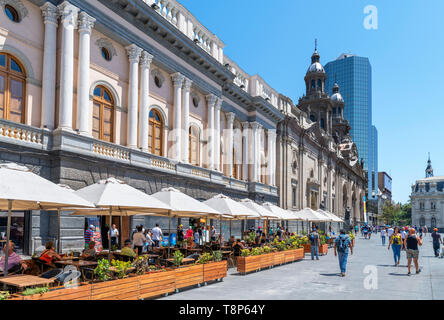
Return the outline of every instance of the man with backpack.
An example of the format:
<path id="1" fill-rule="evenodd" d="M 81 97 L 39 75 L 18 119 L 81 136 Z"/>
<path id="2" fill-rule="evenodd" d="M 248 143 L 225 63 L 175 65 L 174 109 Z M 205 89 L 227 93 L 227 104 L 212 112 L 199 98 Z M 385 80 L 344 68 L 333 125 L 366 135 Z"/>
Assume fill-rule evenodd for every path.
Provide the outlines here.
<path id="1" fill-rule="evenodd" d="M 319 260 L 319 251 L 320 241 L 320 237 L 318 233 L 316 228 L 314 227 L 312 231 L 309 235 L 308 237 L 310 242 L 311 250 L 311 257 L 313 261 L 314 259 L 314 255 L 316 255 L 316 260 Z"/>
<path id="2" fill-rule="evenodd" d="M 351 241 L 349 237 L 344 229 L 342 229 L 341 228 L 339 237 L 335 240 L 334 252 L 335 256 L 338 256 L 340 269 L 341 271 L 341 276 L 345 278 L 346 267 L 349 249 L 350 248 L 351 253 L 353 256 L 353 248 L 351 245 Z"/>

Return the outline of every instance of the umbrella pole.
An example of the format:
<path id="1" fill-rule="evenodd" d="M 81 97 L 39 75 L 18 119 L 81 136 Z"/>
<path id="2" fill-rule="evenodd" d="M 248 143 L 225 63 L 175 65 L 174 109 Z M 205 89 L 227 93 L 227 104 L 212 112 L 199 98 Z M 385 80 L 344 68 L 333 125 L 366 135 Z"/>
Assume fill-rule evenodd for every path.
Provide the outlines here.
<path id="1" fill-rule="evenodd" d="M 118 246 L 119 244 L 121 247 L 122 241 L 121 235 L 122 233 L 123 220 L 122 211 L 120 211 L 120 220 L 119 224 L 120 223 L 119 228 L 120 232 L 119 230 Z"/>
<path id="2" fill-rule="evenodd" d="M 61 227 L 60 223 L 61 217 L 61 211 L 59 207 L 57 211 L 58 217 L 57 216 L 58 221 L 58 225 L 57 246 L 57 251 L 59 255 L 61 252 L 61 247 L 60 249 L 61 241 L 60 237 L 61 233 Z"/>
<path id="3" fill-rule="evenodd" d="M 168 238 L 169 236 L 168 241 L 168 259 L 170 256 L 170 246 L 171 230 L 170 232 L 171 226 L 171 210 L 169 210 L 168 213 Z"/>
<path id="4" fill-rule="evenodd" d="M 220 244 L 222 247 L 222 216 L 220 216 Z"/>
<path id="5" fill-rule="evenodd" d="M 4 273 L 4 277 L 7 277 L 8 273 L 8 267 L 7 269 L 8 263 L 10 238 L 10 234 L 11 216 L 12 204 L 12 200 L 8 200 L 8 209 L 7 228 L 6 248 L 5 258 Z M 4 288 L 6 288 L 6 284 L 4 284 Z"/>
<path id="6" fill-rule="evenodd" d="M 230 232 L 230 240 L 232 236 L 232 225 L 231 218 L 229 222 Z"/>
<path id="7" fill-rule="evenodd" d="M 108 255 L 108 259 L 110 263 L 111 261 L 111 230 L 112 214 L 112 207 L 111 205 L 109 210 L 110 214 L 109 229 L 108 245 L 109 245 Z"/>

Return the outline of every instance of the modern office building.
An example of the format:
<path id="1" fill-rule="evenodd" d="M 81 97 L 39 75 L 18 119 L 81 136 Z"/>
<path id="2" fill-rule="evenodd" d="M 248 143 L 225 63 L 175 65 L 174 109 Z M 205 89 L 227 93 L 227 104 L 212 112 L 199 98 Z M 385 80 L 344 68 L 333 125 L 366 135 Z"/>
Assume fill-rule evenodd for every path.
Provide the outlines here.
<path id="1" fill-rule="evenodd" d="M 377 133 L 376 129 L 372 124 L 372 69 L 368 58 L 350 54 L 343 54 L 336 59 L 326 64 L 325 71 L 327 75 L 326 84 L 327 90 L 331 95 L 335 82 L 339 85 L 345 104 L 344 117 L 349 121 L 351 128 L 351 135 L 358 148 L 360 158 L 364 159 L 364 168 L 368 173 L 368 195 L 369 199 L 377 197 L 377 188 L 378 184 L 377 179 Z"/>

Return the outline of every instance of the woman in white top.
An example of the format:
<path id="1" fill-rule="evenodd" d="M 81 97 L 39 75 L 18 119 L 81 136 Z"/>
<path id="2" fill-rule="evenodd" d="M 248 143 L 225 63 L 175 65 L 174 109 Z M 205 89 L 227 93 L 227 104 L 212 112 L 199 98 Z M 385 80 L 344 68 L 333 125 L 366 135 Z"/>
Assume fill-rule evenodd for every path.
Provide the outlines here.
<path id="1" fill-rule="evenodd" d="M 137 229 L 137 233 L 134 234 L 133 239 L 133 248 L 137 250 L 137 254 L 140 255 L 142 254 L 144 245 L 147 240 L 144 234 L 143 233 L 143 228 L 142 226 L 138 226 Z"/>

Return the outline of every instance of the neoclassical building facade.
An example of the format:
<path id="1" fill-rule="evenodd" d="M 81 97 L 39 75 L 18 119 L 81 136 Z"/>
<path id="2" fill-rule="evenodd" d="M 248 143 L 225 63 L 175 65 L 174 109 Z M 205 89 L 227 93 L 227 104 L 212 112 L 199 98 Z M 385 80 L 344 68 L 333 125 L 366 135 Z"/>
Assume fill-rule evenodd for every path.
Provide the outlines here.
<path id="1" fill-rule="evenodd" d="M 327 93 L 325 87 L 326 74 L 320 62 L 319 52 L 315 50 L 309 67 L 305 76 L 306 92 L 296 106 L 288 97 L 280 96 L 279 101 L 285 117 L 278 125 L 277 161 L 280 165 L 277 172 L 281 207 L 291 210 L 299 210 L 306 207 L 316 210 L 320 208 L 327 210 L 345 219 L 347 208 L 350 212 L 349 222 L 353 224 L 364 222 L 364 202 L 366 179 L 362 164 L 359 160 L 357 148 L 350 135 L 350 125 L 344 117 L 344 109 L 345 105 L 338 85 L 334 85 L 332 97 Z"/>
<path id="2" fill-rule="evenodd" d="M 426 226 L 431 232 L 435 227 L 439 229 L 439 232 L 443 232 L 444 228 L 444 176 L 434 176 L 430 158 L 426 170 L 426 178 L 418 180 L 412 186 L 412 192 L 410 197 L 412 208 L 412 224 L 419 227 L 423 227 Z"/>
<path id="3" fill-rule="evenodd" d="M 236 199 L 248 198 L 275 203 L 279 202 L 276 172 L 276 125 L 285 118 L 278 105 L 279 95 L 258 76 L 248 76 L 223 53 L 225 44 L 200 23 L 194 16 L 175 0 L 94 0 L 89 1 L 79 0 L 0 0 L 0 161 L 14 161 L 30 167 L 33 171 L 54 182 L 67 185 L 75 190 L 113 176 L 149 194 L 155 193 L 162 188 L 172 186 L 202 201 L 222 192 Z M 29 213 L 15 213 L 21 252 L 31 253 L 43 243 L 56 237 L 57 223 L 55 214 L 36 211 Z M 88 219 L 63 214 L 61 221 L 62 250 L 83 248 L 83 233 Z M 121 227 L 123 237 L 129 236 L 129 229 L 141 223 L 150 228 L 157 221 L 165 228 L 168 224 L 165 218 L 125 218 Z M 233 223 L 233 232 L 239 232 L 241 223 Z M 102 230 L 110 222 L 101 217 Z M 223 233 L 227 237 L 228 225 L 223 224 Z M 192 222 L 182 219 L 185 228 Z M 3 226 L 4 215 L 0 219 L 0 230 Z"/>

